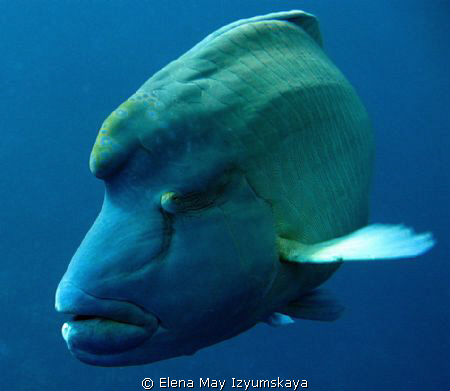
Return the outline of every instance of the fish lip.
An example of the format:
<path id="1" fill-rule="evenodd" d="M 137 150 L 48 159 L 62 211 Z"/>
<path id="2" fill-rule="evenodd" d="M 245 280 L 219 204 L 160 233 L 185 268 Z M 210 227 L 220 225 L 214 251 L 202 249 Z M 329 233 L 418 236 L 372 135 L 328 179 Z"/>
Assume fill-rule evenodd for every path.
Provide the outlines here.
<path id="1" fill-rule="evenodd" d="M 146 343 L 150 340 L 156 331 L 155 329 L 148 329 L 144 327 L 115 321 L 103 318 L 93 317 L 95 318 L 78 321 L 70 321 L 63 324 L 61 331 L 63 337 L 70 351 L 76 356 L 80 354 L 88 354 L 94 356 L 107 356 L 121 354 L 133 350 Z"/>
<path id="2" fill-rule="evenodd" d="M 68 322 L 63 325 L 61 332 L 64 339 L 71 354 L 79 360 L 87 364 L 96 366 L 109 367 L 136 365 L 147 363 L 147 361 L 141 361 L 142 352 L 154 342 L 154 337 L 160 334 L 164 334 L 167 330 L 163 326 L 158 326 L 157 329 L 145 336 L 143 335 L 137 340 L 126 343 L 126 346 L 97 346 L 91 342 L 95 339 L 95 335 L 87 339 L 77 341 L 76 338 L 69 338 L 66 331 L 75 324 L 77 326 L 76 322 Z M 136 329 L 146 330 L 141 327 L 128 324 L 121 324 L 126 327 L 121 332 Z M 110 321 L 119 325 L 120 322 Z M 79 321 L 81 324 L 87 321 Z"/>
<path id="3" fill-rule="evenodd" d="M 99 298 L 88 293 L 71 282 L 63 280 L 58 287 L 55 299 L 55 307 L 58 312 L 72 315 L 72 319 L 65 322 L 62 327 L 62 335 L 69 349 L 76 356 L 83 355 L 98 356 L 109 356 L 123 353 L 135 349 L 149 341 L 160 330 L 160 319 L 133 303 L 123 300 Z"/>
<path id="4" fill-rule="evenodd" d="M 156 330 L 160 322 L 155 315 L 150 313 L 133 303 L 123 300 L 100 298 L 88 293 L 71 282 L 67 281 L 61 281 L 56 292 L 55 303 L 55 310 L 61 313 L 72 315 L 71 322 L 81 322 L 93 319 L 103 319 L 131 325 L 143 327 L 149 330 Z"/>

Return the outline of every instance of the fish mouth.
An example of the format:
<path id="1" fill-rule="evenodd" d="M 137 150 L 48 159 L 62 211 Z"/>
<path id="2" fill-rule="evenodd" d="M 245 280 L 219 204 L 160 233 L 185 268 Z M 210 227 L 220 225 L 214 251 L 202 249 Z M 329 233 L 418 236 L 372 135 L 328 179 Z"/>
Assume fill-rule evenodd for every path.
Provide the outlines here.
<path id="1" fill-rule="evenodd" d="M 72 315 L 71 319 L 63 324 L 61 333 L 69 349 L 73 354 L 86 353 L 93 355 L 108 355 L 122 353 L 137 348 L 151 338 L 159 329 L 159 320 L 156 316 L 145 311 L 138 306 L 130 302 L 111 299 L 98 298 L 87 293 L 70 282 L 61 282 L 56 293 L 55 307 L 58 312 Z"/>

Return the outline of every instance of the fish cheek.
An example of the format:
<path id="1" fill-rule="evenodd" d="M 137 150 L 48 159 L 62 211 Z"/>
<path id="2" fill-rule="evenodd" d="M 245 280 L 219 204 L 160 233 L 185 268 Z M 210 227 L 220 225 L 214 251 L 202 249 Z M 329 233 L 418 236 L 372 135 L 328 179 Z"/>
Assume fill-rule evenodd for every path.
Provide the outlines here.
<path id="1" fill-rule="evenodd" d="M 235 198 L 220 206 L 222 214 L 234 246 L 239 255 L 237 259 L 245 284 L 249 288 L 248 299 L 256 303 L 262 299 L 278 270 L 279 264 L 275 240 L 276 234 L 274 217 L 270 205 L 256 195 L 245 180 L 245 184 Z"/>
<path id="2" fill-rule="evenodd" d="M 256 197 L 245 182 L 227 195 L 227 201 L 190 214 L 173 215 L 173 234 L 169 254 L 165 261 L 166 266 L 163 271 L 164 289 L 158 292 L 158 302 L 165 304 L 160 310 L 162 319 L 168 327 L 198 330 L 199 327 L 226 333 L 247 322 L 263 299 L 264 294 L 273 278 L 278 260 L 275 244 L 275 229 L 271 210 L 268 205 Z"/>

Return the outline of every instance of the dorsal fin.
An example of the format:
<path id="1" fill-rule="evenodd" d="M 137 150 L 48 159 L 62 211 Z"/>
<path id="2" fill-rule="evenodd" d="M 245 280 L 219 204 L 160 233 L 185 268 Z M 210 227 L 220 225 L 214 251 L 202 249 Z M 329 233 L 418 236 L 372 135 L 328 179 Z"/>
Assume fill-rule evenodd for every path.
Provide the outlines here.
<path id="1" fill-rule="evenodd" d="M 287 16 L 281 19 L 284 19 L 294 23 L 300 27 L 309 35 L 315 40 L 320 47 L 323 47 L 323 43 L 318 21 L 314 15 L 306 13 L 302 11 L 292 11 L 288 12 L 281 13 Z"/>
<path id="2" fill-rule="evenodd" d="M 289 11 L 285 11 L 272 13 L 239 20 L 222 27 L 211 34 L 193 48 L 197 48 L 207 43 L 211 40 L 233 29 L 246 24 L 264 21 L 275 20 L 281 20 L 288 21 L 295 24 L 301 28 L 310 36 L 314 39 L 319 46 L 323 47 L 322 39 L 317 18 L 313 15 L 299 10 L 293 10 Z"/>

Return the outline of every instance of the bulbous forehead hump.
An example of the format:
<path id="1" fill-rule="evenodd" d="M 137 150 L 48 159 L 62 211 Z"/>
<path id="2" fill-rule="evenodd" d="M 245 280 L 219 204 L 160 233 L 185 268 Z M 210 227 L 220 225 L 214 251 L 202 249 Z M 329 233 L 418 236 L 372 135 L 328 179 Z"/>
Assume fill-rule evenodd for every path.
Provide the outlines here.
<path id="1" fill-rule="evenodd" d="M 120 166 L 136 149 L 139 145 L 140 139 L 143 133 L 149 133 L 155 129 L 161 128 L 158 123 L 158 119 L 162 117 L 162 110 L 164 106 L 157 97 L 157 93 L 150 94 L 138 91 L 123 103 L 106 118 L 100 129 L 90 156 L 90 168 L 93 173 L 100 178 L 104 178 L 114 173 Z"/>
<path id="2" fill-rule="evenodd" d="M 293 70 L 298 57 L 298 44 L 305 39 L 320 45 L 320 35 L 315 18 L 300 11 L 292 11 L 237 21 L 214 32 L 178 59 L 169 64 L 150 78 L 138 91 L 116 109 L 103 123 L 91 154 L 90 169 L 97 177 L 104 177 L 113 174 L 138 146 L 149 149 L 158 148 L 157 145 L 168 145 L 164 140 L 177 139 L 178 143 L 221 139 L 223 144 L 220 148 L 226 148 L 239 156 L 247 150 L 266 149 L 263 145 L 269 138 L 255 139 L 253 121 L 262 114 L 266 121 L 277 122 L 273 114 L 264 110 L 277 96 L 298 86 Z"/>

